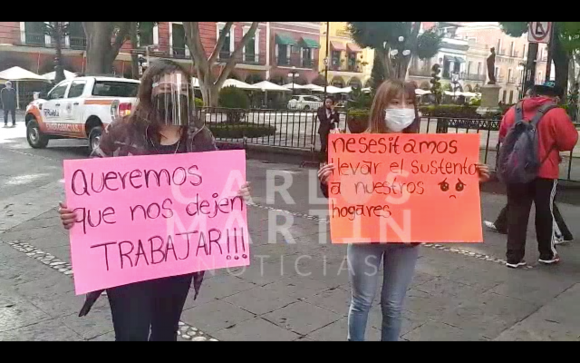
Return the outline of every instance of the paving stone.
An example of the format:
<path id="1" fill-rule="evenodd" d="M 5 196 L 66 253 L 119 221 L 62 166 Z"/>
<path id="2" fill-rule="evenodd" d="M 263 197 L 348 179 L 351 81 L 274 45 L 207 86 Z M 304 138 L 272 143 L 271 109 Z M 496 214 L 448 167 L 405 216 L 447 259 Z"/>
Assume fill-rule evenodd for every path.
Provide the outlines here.
<path id="1" fill-rule="evenodd" d="M 434 296 L 438 296 L 452 298 L 452 297 L 456 298 L 460 301 L 469 301 L 477 298 L 488 289 L 484 288 L 467 285 L 460 282 L 448 280 L 442 277 L 437 277 L 416 287 L 417 290 L 426 292 Z"/>
<path id="2" fill-rule="evenodd" d="M 245 268 L 230 269 L 230 273 L 248 282 L 261 286 L 265 285 L 292 275 L 297 275 L 290 270 L 292 269 L 284 268 L 283 259 L 277 258 L 275 259 L 271 256 L 267 257 L 263 257 L 263 263 L 258 258 L 256 254 L 252 256 L 258 261 L 253 261 L 250 266 L 246 266 Z"/>
<path id="3" fill-rule="evenodd" d="M 192 284 L 191 291 L 187 298 L 184 309 L 188 309 L 197 305 L 216 300 L 222 299 L 229 296 L 237 294 L 239 292 L 254 288 L 256 285 L 248 282 L 235 276 L 229 275 L 222 275 L 220 276 L 216 276 L 206 281 L 205 278 L 200 290 L 200 291 L 196 300 L 194 300 L 195 293 Z"/>
<path id="4" fill-rule="evenodd" d="M 483 341 L 488 340 L 488 339 L 473 331 L 468 331 L 451 326 L 441 322 L 428 322 L 404 335 L 402 338 L 411 341 Z"/>
<path id="5" fill-rule="evenodd" d="M 299 334 L 306 335 L 331 323 L 340 319 L 341 315 L 335 313 L 318 307 L 305 302 L 297 302 L 290 305 L 263 316 L 266 319 L 281 327 L 298 333 Z"/>
<path id="6" fill-rule="evenodd" d="M 92 341 L 115 341 L 115 335 L 114 331 L 112 331 L 98 336 L 88 340 Z"/>
<path id="7" fill-rule="evenodd" d="M 89 314 L 83 317 L 79 317 L 77 313 L 61 318 L 62 322 L 68 327 L 83 337 L 83 339 L 91 339 L 113 331 L 113 326 L 111 314 L 109 308 L 97 307 L 93 306 Z"/>
<path id="8" fill-rule="evenodd" d="M 81 336 L 72 330 L 65 326 L 63 324 L 59 319 L 53 319 L 51 320 L 43 321 L 30 325 L 16 329 L 0 332 L 0 341 L 78 341 L 83 340 Z"/>
<path id="9" fill-rule="evenodd" d="M 226 341 L 288 341 L 295 340 L 301 336 L 297 334 L 282 328 L 268 321 L 261 318 L 257 318 L 236 324 L 234 327 L 221 330 L 211 334 L 219 340 Z"/>
<path id="10" fill-rule="evenodd" d="M 30 299 L 31 302 L 40 309 L 48 314 L 52 317 L 61 317 L 78 314 L 85 300 L 84 296 L 76 296 L 71 291 L 66 293 L 63 293 L 51 299 L 45 299 L 41 297 Z M 101 306 L 102 307 L 108 307 L 108 301 L 106 297 L 101 296 L 95 304 L 93 308 Z M 90 317 L 92 310 L 91 311 L 87 317 Z"/>
<path id="11" fill-rule="evenodd" d="M 216 331 L 224 329 L 235 325 L 244 321 L 249 320 L 256 316 L 222 300 L 210 302 L 196 306 L 193 308 L 183 311 L 181 319 L 185 322 L 200 329 L 204 332 L 210 334 Z"/>
<path id="12" fill-rule="evenodd" d="M 0 332 L 6 331 L 22 327 L 46 320 L 51 320 L 50 316 L 29 302 L 22 296 L 10 289 L 0 289 Z"/>
<path id="13" fill-rule="evenodd" d="M 548 280 L 538 281 L 537 279 L 523 278 L 519 279 L 512 279 L 494 287 L 490 291 L 500 295 L 506 296 L 524 301 L 542 304 L 547 303 L 573 285 L 573 283 L 556 281 L 546 281 Z"/>
<path id="14" fill-rule="evenodd" d="M 408 311 L 414 314 L 417 318 L 422 320 L 433 319 L 443 315 L 448 311 L 454 310 L 459 304 L 459 300 L 440 296 L 434 296 L 428 293 L 416 289 L 412 289 L 407 291 L 403 307 L 405 311 Z"/>
<path id="15" fill-rule="evenodd" d="M 36 300 L 46 300 L 44 301 L 52 300 L 56 297 L 67 293 L 74 294 L 74 284 L 72 279 L 66 277 L 59 273 L 48 270 L 44 277 L 15 286 L 14 290 L 27 299 Z"/>
<path id="16" fill-rule="evenodd" d="M 350 293 L 339 288 L 331 288 L 309 297 L 305 299 L 308 302 L 319 307 L 332 311 L 340 315 L 346 316 L 348 313 L 351 297 Z"/>
<path id="17" fill-rule="evenodd" d="M 289 294 L 282 293 L 278 290 L 271 289 L 267 289 L 263 287 L 258 287 L 244 291 L 224 299 L 228 303 L 257 315 L 260 315 L 279 309 L 292 303 L 298 301 L 298 298 Z"/>

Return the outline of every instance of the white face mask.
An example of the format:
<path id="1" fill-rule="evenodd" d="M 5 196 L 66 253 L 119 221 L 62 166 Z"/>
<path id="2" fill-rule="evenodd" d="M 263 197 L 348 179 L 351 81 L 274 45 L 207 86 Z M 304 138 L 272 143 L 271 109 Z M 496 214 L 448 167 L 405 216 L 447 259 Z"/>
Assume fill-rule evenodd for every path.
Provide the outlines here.
<path id="1" fill-rule="evenodd" d="M 388 129 L 394 132 L 400 132 L 411 125 L 415 118 L 415 110 L 411 108 L 389 108 L 385 110 L 385 119 Z"/>

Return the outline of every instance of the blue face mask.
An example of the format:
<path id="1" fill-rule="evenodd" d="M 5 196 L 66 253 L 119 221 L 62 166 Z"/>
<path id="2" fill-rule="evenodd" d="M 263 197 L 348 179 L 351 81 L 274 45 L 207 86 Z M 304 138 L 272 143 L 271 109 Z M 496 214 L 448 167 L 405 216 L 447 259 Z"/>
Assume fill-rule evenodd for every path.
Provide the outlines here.
<path id="1" fill-rule="evenodd" d="M 411 108 L 389 108 L 385 110 L 385 119 L 386 125 L 388 129 L 394 132 L 401 132 L 412 124 L 415 118 L 415 110 Z"/>

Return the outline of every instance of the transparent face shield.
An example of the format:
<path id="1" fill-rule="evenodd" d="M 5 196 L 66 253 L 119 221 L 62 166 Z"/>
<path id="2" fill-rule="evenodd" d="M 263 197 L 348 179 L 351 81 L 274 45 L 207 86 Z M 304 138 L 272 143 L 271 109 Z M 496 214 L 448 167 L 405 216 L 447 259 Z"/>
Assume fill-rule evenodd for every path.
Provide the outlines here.
<path id="1" fill-rule="evenodd" d="M 189 125 L 193 120 L 195 108 L 193 89 L 189 79 L 183 74 L 179 72 L 169 74 L 165 74 L 154 79 L 152 89 L 152 102 L 156 120 L 160 123 L 168 125 L 185 126 Z"/>

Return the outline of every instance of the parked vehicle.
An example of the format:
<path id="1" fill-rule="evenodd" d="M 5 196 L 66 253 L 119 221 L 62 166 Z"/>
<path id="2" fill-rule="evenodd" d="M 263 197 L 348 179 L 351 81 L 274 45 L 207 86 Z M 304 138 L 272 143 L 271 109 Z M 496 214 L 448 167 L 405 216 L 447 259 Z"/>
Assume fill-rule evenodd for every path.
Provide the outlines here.
<path id="1" fill-rule="evenodd" d="M 323 105 L 322 100 L 318 97 L 310 95 L 295 95 L 288 101 L 288 109 L 295 110 L 306 110 L 304 111 L 312 110 L 316 110 Z"/>
<path id="2" fill-rule="evenodd" d="M 72 138 L 89 140 L 89 153 L 97 146 L 103 129 L 117 117 L 129 114 L 132 110 L 137 101 L 137 94 L 140 81 L 122 78 L 104 77 L 78 77 L 73 79 L 63 81 L 50 90 L 47 95 L 31 102 L 26 109 L 25 121 L 27 129 L 26 134 L 29 145 L 34 148 L 43 148 L 47 146 L 50 139 Z"/>

